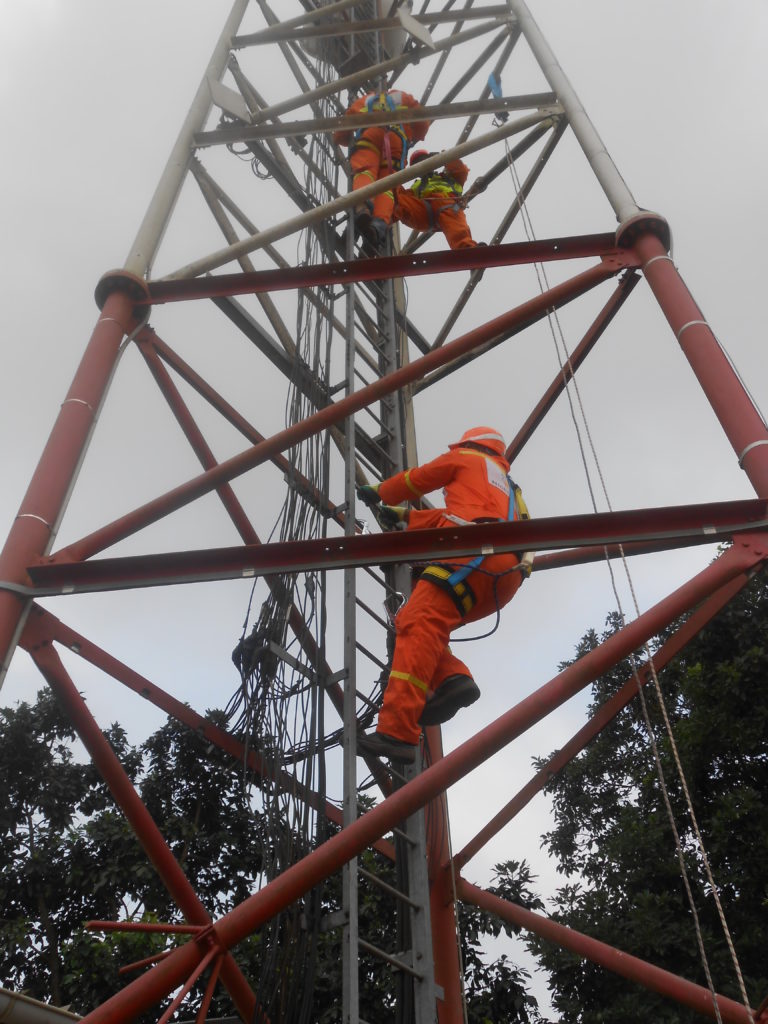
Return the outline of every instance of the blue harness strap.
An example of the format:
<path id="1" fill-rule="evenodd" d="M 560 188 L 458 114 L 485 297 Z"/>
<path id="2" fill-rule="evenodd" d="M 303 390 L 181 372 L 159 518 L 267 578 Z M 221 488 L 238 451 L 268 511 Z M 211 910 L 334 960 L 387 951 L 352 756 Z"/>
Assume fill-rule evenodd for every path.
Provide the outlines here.
<path id="1" fill-rule="evenodd" d="M 480 555 L 456 570 L 448 577 L 447 582 L 453 587 L 462 582 L 476 569 L 481 565 L 486 556 Z M 516 517 L 516 512 L 514 498 L 515 489 L 511 480 L 508 475 L 506 478 L 510 487 L 509 496 L 509 502 L 506 522 L 513 521 Z"/>

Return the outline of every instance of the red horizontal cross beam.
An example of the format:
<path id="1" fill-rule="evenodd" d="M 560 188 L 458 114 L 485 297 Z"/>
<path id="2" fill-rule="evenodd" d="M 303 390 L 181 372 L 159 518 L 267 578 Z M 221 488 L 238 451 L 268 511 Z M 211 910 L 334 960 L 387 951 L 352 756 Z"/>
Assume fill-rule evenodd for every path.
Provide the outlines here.
<path id="1" fill-rule="evenodd" d="M 222 297 L 273 291 L 335 285 L 342 286 L 355 282 L 425 275 L 456 271 L 509 266 L 545 261 L 594 257 L 620 257 L 626 266 L 639 266 L 631 251 L 617 247 L 614 234 L 602 233 L 456 250 L 362 259 L 352 261 L 242 273 L 225 274 L 185 279 L 160 280 L 148 283 L 149 301 L 154 304 L 194 299 Z"/>
<path id="2" fill-rule="evenodd" d="M 37 594 L 82 592 L 267 575 L 279 573 L 407 562 L 444 561 L 469 555 L 666 540 L 671 548 L 680 543 L 708 543 L 768 527 L 768 503 L 760 499 L 745 500 L 539 519 L 518 522 L 477 524 L 457 527 L 220 548 L 127 557 L 96 559 L 85 562 L 54 562 L 28 567 Z"/>
<path id="3" fill-rule="evenodd" d="M 457 894 L 460 899 L 517 926 L 533 932 L 541 937 L 624 977 L 711 1018 L 715 1016 L 712 996 L 707 989 L 600 941 L 566 927 L 553 920 L 495 896 L 459 877 L 456 881 Z M 720 1017 L 727 1024 L 752 1024 L 752 1017 L 746 1007 L 725 996 L 715 995 Z"/>

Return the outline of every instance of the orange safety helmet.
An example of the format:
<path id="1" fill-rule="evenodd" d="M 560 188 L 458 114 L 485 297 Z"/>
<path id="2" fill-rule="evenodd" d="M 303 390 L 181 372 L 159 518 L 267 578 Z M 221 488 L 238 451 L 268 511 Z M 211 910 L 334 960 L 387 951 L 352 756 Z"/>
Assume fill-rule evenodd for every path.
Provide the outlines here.
<path id="1" fill-rule="evenodd" d="M 492 451 L 501 456 L 504 456 L 506 452 L 506 444 L 502 435 L 497 431 L 492 428 L 485 426 L 480 426 L 466 430 L 463 434 L 458 442 L 448 445 L 449 449 L 456 449 L 469 442 L 480 445 Z"/>
<path id="2" fill-rule="evenodd" d="M 420 149 L 412 152 L 408 165 L 412 166 L 433 155 L 425 149 Z"/>

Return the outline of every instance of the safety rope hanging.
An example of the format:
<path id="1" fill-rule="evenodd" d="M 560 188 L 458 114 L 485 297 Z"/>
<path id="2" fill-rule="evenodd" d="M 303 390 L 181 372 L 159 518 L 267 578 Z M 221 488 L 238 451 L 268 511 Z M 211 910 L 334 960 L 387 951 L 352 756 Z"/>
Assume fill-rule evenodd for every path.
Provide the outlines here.
<path id="1" fill-rule="evenodd" d="M 694 810 L 689 789 L 649 645 L 647 641 L 643 646 L 677 773 L 685 797 L 686 807 L 734 969 L 742 1001 L 749 1015 L 751 1011 L 741 969 Z M 668 818 L 675 842 L 676 852 L 693 920 L 699 953 L 718 1024 L 722 1022 L 704 943 L 698 912 L 696 908 L 681 841 L 669 795 L 664 771 L 635 658 L 631 656 L 630 663 L 637 686 L 641 707 Z M 574 391 L 605 501 L 609 511 L 613 511 L 606 485 L 558 315 L 556 310 L 548 313 L 548 320 L 571 412 L 593 510 L 598 511 L 584 446 L 570 392 Z M 505 143 L 511 175 L 516 192 L 522 198 L 520 207 L 527 241 L 535 241 L 535 233 L 508 143 Z M 605 555 L 613 592 L 622 625 L 626 622 L 610 557 L 606 549 Z M 632 578 L 623 547 L 619 545 L 620 555 L 637 616 L 641 615 Z M 550 288 L 545 266 L 535 263 L 540 292 Z M 562 360 L 560 344 L 566 357 Z"/>

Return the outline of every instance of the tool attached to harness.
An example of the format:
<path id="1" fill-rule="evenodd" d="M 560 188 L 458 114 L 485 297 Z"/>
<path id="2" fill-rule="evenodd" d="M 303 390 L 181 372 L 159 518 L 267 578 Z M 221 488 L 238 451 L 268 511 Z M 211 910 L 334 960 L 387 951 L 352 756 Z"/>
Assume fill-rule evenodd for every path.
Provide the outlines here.
<path id="1" fill-rule="evenodd" d="M 503 98 L 500 78 L 492 73 L 488 79 L 488 86 L 494 98 L 499 99 Z M 509 111 L 498 111 L 495 115 L 492 122 L 496 128 L 509 121 Z"/>
<path id="2" fill-rule="evenodd" d="M 466 616 L 476 604 L 476 596 L 467 581 L 468 576 L 481 565 L 486 556 L 481 555 L 455 569 L 439 563 L 433 563 L 427 566 L 421 574 L 420 579 L 424 579 L 441 589 L 450 596 L 462 617 Z M 506 521 L 499 518 L 498 522 L 509 522 L 528 518 L 527 510 L 521 496 L 519 508 L 516 498 L 520 490 L 507 474 L 506 478 L 509 485 L 509 503 Z"/>

